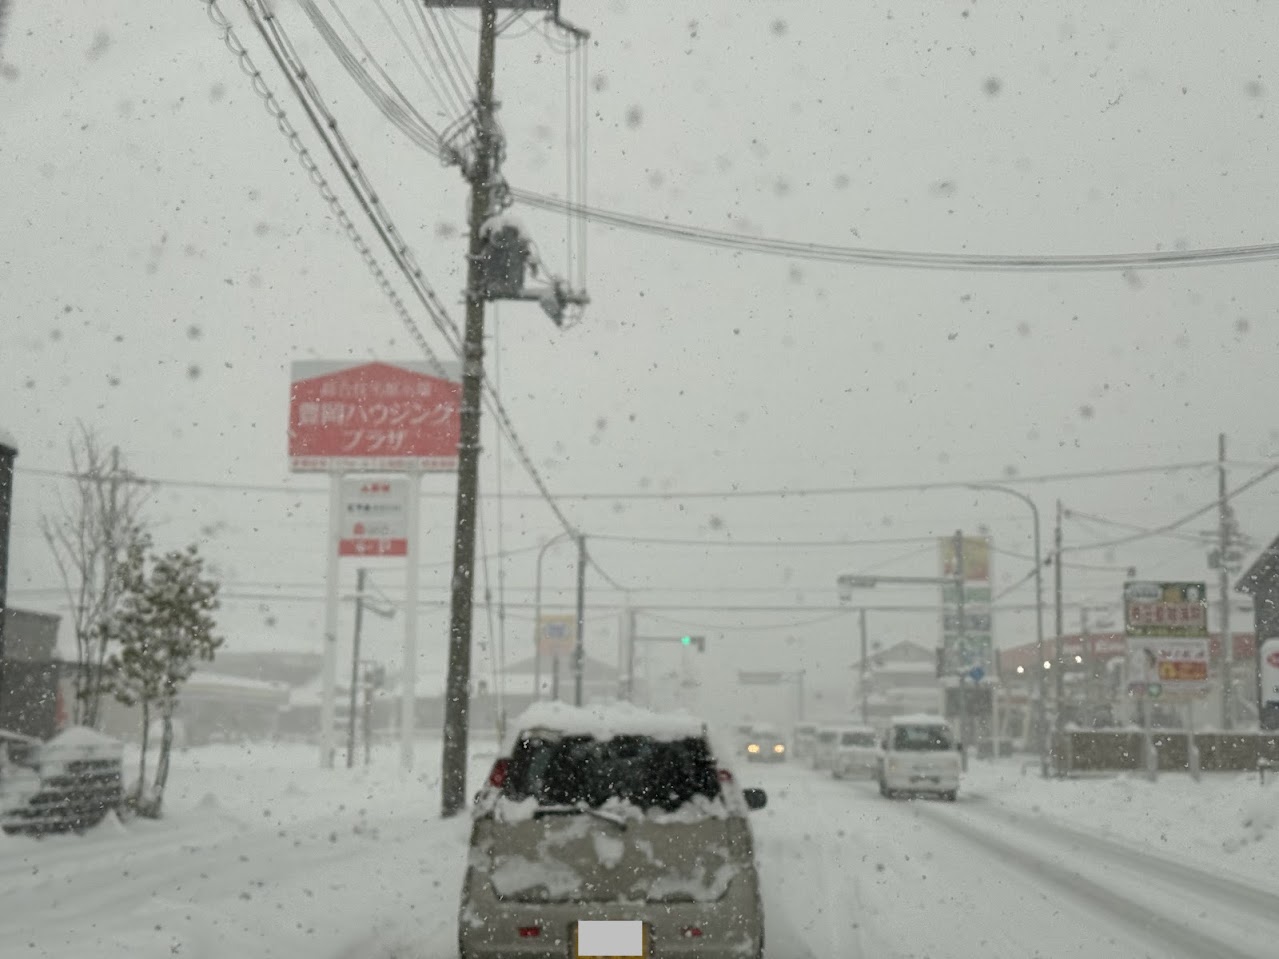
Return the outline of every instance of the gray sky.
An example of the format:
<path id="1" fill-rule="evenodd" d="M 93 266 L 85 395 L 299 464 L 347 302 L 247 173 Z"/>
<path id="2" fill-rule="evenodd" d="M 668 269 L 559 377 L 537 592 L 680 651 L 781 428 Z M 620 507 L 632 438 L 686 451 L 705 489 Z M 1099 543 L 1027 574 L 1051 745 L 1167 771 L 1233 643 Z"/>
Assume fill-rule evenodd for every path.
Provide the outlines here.
<path id="1" fill-rule="evenodd" d="M 672 221 L 822 242 L 934 251 L 1075 253 L 1202 247 L 1268 241 L 1279 216 L 1273 141 L 1275 7 L 1135 4 L 735 3 L 638 4 L 565 4 L 564 15 L 591 30 L 590 202 Z M 1028 475 L 1207 460 L 1227 430 L 1236 483 L 1255 473 L 1279 446 L 1275 409 L 1276 277 L 1270 263 L 1122 276 L 897 272 L 754 256 L 592 227 L 587 322 L 561 333 L 532 305 L 500 309 L 501 393 L 551 489 L 567 492 L 833 486 Z M 8 321 L 0 326 L 0 421 L 19 438 L 22 467 L 65 468 L 65 438 L 78 417 L 121 446 L 134 469 L 158 477 L 315 488 L 316 479 L 288 477 L 284 446 L 289 362 L 296 358 L 419 357 L 195 0 L 146 7 L 120 1 L 18 2 L 12 12 L 0 81 L 5 222 L 0 258 Z M 874 566 L 904 576 L 935 573 L 936 551 L 918 539 L 987 525 L 1000 548 L 1028 553 L 1030 526 L 1022 504 L 993 495 L 927 492 L 804 499 L 564 502 L 567 512 L 591 534 L 723 539 L 903 539 L 845 550 L 644 547 L 600 540 L 592 552 L 624 584 L 684 590 L 642 594 L 646 602 L 832 602 L 834 570 Z M 204 547 L 228 577 L 222 622 L 235 648 L 318 648 L 319 602 L 259 602 L 259 593 L 320 596 L 325 496 L 163 488 L 150 511 L 174 545 L 213 529 Z M 413 147 L 361 97 L 291 2 L 280 13 L 428 275 L 449 305 L 459 302 L 465 193 L 460 177 Z M 500 43 L 498 84 L 513 184 L 548 193 L 564 189 L 564 60 L 535 32 Z M 722 624 L 704 668 L 799 663 L 832 676 L 852 661 L 852 619 L 788 630 L 731 630 L 812 619 L 811 612 L 751 616 L 701 611 L 665 625 Z M 1147 526 L 1170 520 L 1211 499 L 1216 477 L 1206 471 L 1028 486 L 1048 520 L 1058 495 L 1073 509 Z M 10 584 L 17 605 L 54 607 L 55 573 L 35 525 L 58 483 L 20 472 Z M 1075 560 L 1174 578 L 1207 576 L 1200 547 L 1155 538 Z M 370 0 L 343 5 L 405 90 L 436 107 Z M 448 560 L 452 479 L 427 480 L 424 562 Z M 525 547 L 556 531 L 550 512 L 532 500 L 504 503 L 503 546 Z M 1261 543 L 1279 528 L 1279 480 L 1239 498 L 1242 527 Z M 1122 570 L 1071 570 L 1069 599 L 1114 603 Z M 874 615 L 876 637 L 935 642 L 935 616 Z M 564 262 L 562 219 L 518 207 L 552 266 Z M 443 668 L 444 611 L 423 615 L 423 668 Z M 506 568 L 512 603 L 530 599 L 534 554 L 521 553 Z M 1003 614 L 996 630 L 1005 646 L 1034 634 L 1030 616 Z M 249 48 L 291 114 L 302 119 L 260 43 Z M 532 625 L 514 608 L 508 621 L 511 656 L 527 649 Z M 1070 522 L 1067 544 L 1097 542 L 1121 531 Z M 372 643 L 393 659 L 399 624 L 374 622 Z M 547 583 L 570 586 L 570 550 L 556 550 Z M 876 602 L 929 603 L 930 592 L 880 589 Z M 424 574 L 423 591 L 443 600 L 448 566 Z M 1026 561 L 999 556 L 998 583 L 1023 577 Z M 593 637 L 608 660 L 612 621 L 598 613 Z M 507 451 L 506 490 L 532 489 Z M 237 1 L 222 0 L 246 41 L 256 41 Z M 458 13 L 458 37 L 472 51 L 474 16 Z M 497 547 L 496 504 L 486 507 L 488 548 Z M 376 579 L 394 593 L 401 573 L 391 563 Z"/>

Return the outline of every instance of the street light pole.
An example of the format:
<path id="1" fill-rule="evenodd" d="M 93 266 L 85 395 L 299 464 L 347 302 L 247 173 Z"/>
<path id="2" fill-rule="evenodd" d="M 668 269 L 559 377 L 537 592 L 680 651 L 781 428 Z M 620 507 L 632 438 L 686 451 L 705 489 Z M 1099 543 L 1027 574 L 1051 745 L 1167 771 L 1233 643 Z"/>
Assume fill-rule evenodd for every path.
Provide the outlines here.
<path id="1" fill-rule="evenodd" d="M 535 639 L 534 662 L 535 679 L 534 698 L 540 701 L 541 697 L 540 679 L 541 675 L 541 609 L 543 559 L 550 547 L 571 535 L 566 531 L 559 534 L 547 541 L 539 550 L 536 568 L 535 601 L 535 618 L 534 623 Z"/>
<path id="2" fill-rule="evenodd" d="M 1044 611 L 1042 573 L 1041 530 L 1040 515 L 1036 504 L 1032 498 L 1017 490 L 1004 486 L 983 484 L 970 487 L 975 490 L 997 492 L 1012 496 L 1024 502 L 1030 509 L 1033 517 L 1034 561 L 1034 573 L 1036 596 L 1036 633 L 1038 660 L 1036 665 L 1038 705 L 1036 711 L 1036 722 L 1041 763 L 1041 775 L 1047 779 L 1049 772 L 1046 723 L 1046 678 L 1043 666 L 1045 659 L 1044 636 Z"/>

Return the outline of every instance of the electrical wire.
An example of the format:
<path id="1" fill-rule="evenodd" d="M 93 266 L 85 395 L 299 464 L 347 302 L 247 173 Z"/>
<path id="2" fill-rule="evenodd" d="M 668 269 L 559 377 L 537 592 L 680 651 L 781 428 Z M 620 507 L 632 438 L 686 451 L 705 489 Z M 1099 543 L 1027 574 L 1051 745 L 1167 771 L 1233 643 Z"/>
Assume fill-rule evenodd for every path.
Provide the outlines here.
<path id="1" fill-rule="evenodd" d="M 1114 520 L 1072 509 L 1064 509 L 1063 514 L 1064 518 L 1076 520 L 1086 524 L 1091 523 L 1146 534 L 1164 536 L 1170 538 L 1202 545 L 1204 541 L 1201 537 L 1190 534 L 1169 531 L 1163 532 L 1138 525 Z"/>
<path id="2" fill-rule="evenodd" d="M 834 487 L 814 487 L 702 490 L 649 492 L 645 491 L 602 491 L 557 493 L 557 499 L 576 501 L 675 501 L 699 499 L 778 498 L 783 499 L 902 492 L 918 492 L 941 489 L 959 489 L 996 482 L 993 478 L 941 482 Z M 1031 475 L 1017 478 L 1013 483 L 1060 483 L 1216 468 L 1216 461 L 1197 462 Z M 138 476 L 131 481 L 155 486 L 220 491 L 302 495 L 328 495 L 328 488 L 316 486 L 306 487 Z M 73 471 L 33 467 L 17 466 L 16 472 L 52 477 L 79 479 Z M 508 493 L 505 498 L 517 500 L 537 500 L 543 498 L 538 492 Z M 453 499 L 453 493 L 428 491 L 422 494 L 424 499 Z M 1011 482 L 1001 478 L 999 482 Z"/>
<path id="3" fill-rule="evenodd" d="M 658 613 L 649 613 L 641 608 L 635 611 L 646 618 L 671 624 L 683 628 L 693 628 L 724 632 L 769 632 L 805 628 L 847 618 L 857 612 L 856 608 L 802 620 L 783 623 L 759 624 L 748 625 L 738 622 L 729 624 L 697 622 L 668 616 Z"/>
<path id="4" fill-rule="evenodd" d="M 511 197 L 530 206 L 556 213 L 567 212 L 604 226 L 721 248 L 812 261 L 901 269 L 976 272 L 1103 272 L 1184 268 L 1246 263 L 1279 259 L 1279 242 L 1173 251 L 1091 254 L 986 254 L 944 253 L 835 245 L 760 236 L 750 237 L 726 231 L 683 224 L 589 206 L 574 207 L 571 201 L 512 187 Z"/>
<path id="5" fill-rule="evenodd" d="M 348 144 L 339 131 L 337 121 L 327 109 L 311 75 L 306 71 L 284 28 L 268 8 L 256 9 L 252 0 L 242 1 L 320 137 L 388 249 L 410 282 L 434 323 L 459 358 L 462 354 L 460 332 L 418 267 Z M 488 378 L 484 377 L 482 384 L 485 401 L 544 500 L 566 532 L 577 532 L 550 491 L 515 429 L 498 393 Z M 415 339 L 430 352 L 425 339 L 415 321 L 406 312 L 400 317 Z M 617 583 L 596 562 L 595 567 L 608 582 Z"/>
<path id="6" fill-rule="evenodd" d="M 406 306 L 361 235 L 282 108 L 216 0 L 197 0 L 205 7 L 206 15 L 220 32 L 223 43 L 234 56 L 241 71 L 249 77 L 251 86 L 298 157 L 299 161 L 348 238 L 352 243 L 393 308 L 402 319 L 411 319 Z M 443 365 L 428 343 L 420 341 L 419 345 L 432 367 L 442 371 Z M 220 488 L 207 484 L 205 488 Z"/>
<path id="7" fill-rule="evenodd" d="M 1075 552 L 1105 549 L 1157 536 L 1163 536 L 1206 514 L 1218 509 L 1221 503 L 1220 499 L 1215 498 L 1203 506 L 1172 522 L 1159 527 L 1106 541 L 1063 547 L 1063 552 Z M 1224 500 L 1228 502 L 1279 471 L 1279 463 L 1265 469 L 1233 490 L 1226 493 Z"/>
<path id="8" fill-rule="evenodd" d="M 900 537 L 845 540 L 708 540 L 685 538 L 671 538 L 615 534 L 592 534 L 591 540 L 610 542 L 622 542 L 634 545 L 711 548 L 798 548 L 803 549 L 840 548 L 910 543 L 927 543 L 931 546 L 936 544 L 938 537 Z"/>
<path id="9" fill-rule="evenodd" d="M 459 52 L 449 45 L 450 34 L 456 43 L 456 34 L 450 31 L 447 35 L 441 24 L 441 19 L 435 10 L 420 2 L 415 2 L 414 5 L 431 40 L 432 45 L 439 53 L 441 65 L 453 86 L 458 90 L 461 103 L 465 105 L 471 103 L 471 95 L 469 91 L 475 88 L 475 75 L 466 62 L 464 52 L 459 56 Z"/>
<path id="10" fill-rule="evenodd" d="M 350 75 L 385 116 L 421 147 L 442 158 L 446 155 L 442 135 L 417 109 L 376 59 L 361 36 L 334 0 L 329 0 L 330 5 L 355 40 L 365 60 L 370 61 L 390 91 L 390 95 L 373 80 L 313 0 L 300 0 L 302 6 L 315 28 Z M 449 111 L 449 103 L 418 66 L 420 72 L 444 110 Z"/>

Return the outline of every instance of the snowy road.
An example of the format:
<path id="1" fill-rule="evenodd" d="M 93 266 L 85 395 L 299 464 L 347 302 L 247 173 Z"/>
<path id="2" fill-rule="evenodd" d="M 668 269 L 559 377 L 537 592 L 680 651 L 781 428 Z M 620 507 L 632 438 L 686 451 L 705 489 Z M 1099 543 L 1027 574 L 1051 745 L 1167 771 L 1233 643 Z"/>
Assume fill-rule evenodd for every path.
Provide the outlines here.
<path id="1" fill-rule="evenodd" d="M 220 959 L 248 955 L 303 959 L 455 959 L 457 899 L 469 823 L 436 819 L 435 750 L 427 747 L 420 776 L 399 777 L 391 755 L 368 772 L 318 771 L 310 750 L 273 749 L 246 755 L 227 750 L 186 757 L 171 819 L 158 823 L 109 824 L 89 835 L 44 841 L 0 839 L 0 958 L 69 956 Z M 1268 889 L 1197 861 L 1177 862 L 1171 844 L 1122 842 L 1077 816 L 1069 826 L 1005 806 L 1003 794 L 967 790 L 958 803 L 887 801 L 866 782 L 837 782 L 799 767 L 739 768 L 742 783 L 767 788 L 770 805 L 754 817 L 765 895 L 768 959 L 1022 959 L 1026 957 L 1251 959 L 1273 955 L 1279 936 L 1279 880 Z M 478 778 L 489 758 L 477 755 L 472 774 Z"/>
<path id="2" fill-rule="evenodd" d="M 979 796 L 965 796 L 955 805 L 933 801 L 891 802 L 880 797 L 872 783 L 838 783 L 803 770 L 767 769 L 750 778 L 768 787 L 773 800 L 757 827 L 766 877 L 770 959 L 798 959 L 833 955 L 880 957 L 1000 956 L 1177 957 L 1252 959 L 1273 955 L 1279 935 L 1279 897 L 1232 879 L 1084 833 L 1011 815 Z"/>

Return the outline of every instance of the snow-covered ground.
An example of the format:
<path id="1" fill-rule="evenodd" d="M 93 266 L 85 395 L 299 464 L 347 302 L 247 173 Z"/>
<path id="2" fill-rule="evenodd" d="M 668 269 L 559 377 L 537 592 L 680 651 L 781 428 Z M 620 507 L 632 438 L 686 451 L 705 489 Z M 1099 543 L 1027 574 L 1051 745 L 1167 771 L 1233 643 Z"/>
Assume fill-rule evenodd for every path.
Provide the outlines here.
<path id="1" fill-rule="evenodd" d="M 887 801 L 867 782 L 838 782 L 794 765 L 739 768 L 742 784 L 764 786 L 770 805 L 754 817 L 764 887 L 769 959 L 946 957 L 1270 957 L 1279 938 L 1279 882 L 1262 868 L 1279 850 L 1273 829 L 1279 786 L 1260 787 L 1254 777 L 1206 777 L 1198 784 L 1169 776 L 1154 785 L 1135 779 L 1048 782 L 1014 764 L 973 764 L 959 803 Z M 212 746 L 181 753 L 173 769 L 165 821 L 106 824 L 84 837 L 0 840 L 0 957 L 283 957 L 287 959 L 448 959 L 455 956 L 456 911 L 468 822 L 438 819 L 439 743 L 423 743 L 414 776 L 400 776 L 392 747 L 376 753 L 370 769 L 320 771 L 313 748 Z M 471 766 L 473 786 L 492 760 L 492 745 L 479 743 Z"/>

